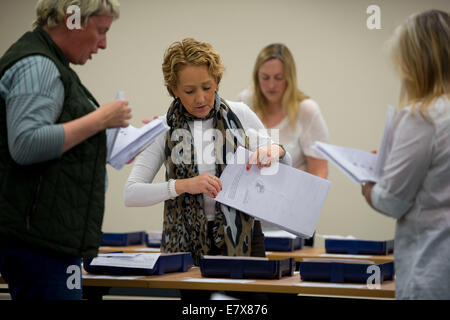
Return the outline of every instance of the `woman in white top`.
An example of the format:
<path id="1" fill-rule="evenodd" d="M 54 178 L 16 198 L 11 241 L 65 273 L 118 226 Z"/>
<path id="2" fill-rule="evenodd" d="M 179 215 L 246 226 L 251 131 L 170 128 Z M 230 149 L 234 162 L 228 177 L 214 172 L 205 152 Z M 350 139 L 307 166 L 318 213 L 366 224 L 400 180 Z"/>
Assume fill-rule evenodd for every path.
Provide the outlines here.
<path id="1" fill-rule="evenodd" d="M 243 102 L 252 108 L 262 121 L 266 128 L 275 130 L 268 130 L 273 134 L 279 134 L 279 141 L 291 155 L 294 167 L 326 179 L 328 175 L 328 167 L 327 162 L 320 153 L 311 148 L 316 141 L 328 142 L 328 130 L 317 103 L 298 89 L 295 62 L 289 49 L 284 44 L 272 44 L 265 47 L 259 54 L 256 60 L 253 72 L 253 88 L 245 90 L 238 95 L 238 100 Z"/>
<path id="2" fill-rule="evenodd" d="M 298 89 L 295 62 L 290 50 L 284 44 L 270 44 L 263 49 L 257 57 L 253 71 L 253 88 L 245 90 L 238 95 L 238 100 L 244 102 L 252 108 L 262 121 L 274 140 L 278 140 L 291 155 L 293 167 L 325 179 L 328 177 L 328 167 L 327 160 L 317 151 L 312 148 L 316 141 L 328 142 L 328 129 L 320 111 L 318 104 Z M 274 225 L 263 223 L 264 230 L 277 229 Z M 305 240 L 305 245 L 313 246 L 313 238 Z"/>
<path id="3" fill-rule="evenodd" d="M 166 87 L 174 100 L 167 113 L 166 118 L 170 129 L 167 134 L 161 136 L 138 157 L 127 182 L 124 193 L 126 206 L 149 206 L 165 201 L 162 243 L 160 248 L 164 252 L 191 252 L 197 266 L 202 255 L 215 254 L 248 256 L 250 255 L 265 256 L 264 241 L 259 222 L 247 215 L 217 202 L 213 200 L 221 189 L 220 176 L 229 158 L 239 146 L 256 151 L 249 163 L 257 163 L 259 167 L 268 166 L 281 158 L 284 163 L 290 165 L 290 157 L 281 146 L 273 144 L 264 127 L 255 114 L 244 104 L 225 101 L 216 93 L 224 70 L 219 54 L 207 43 L 188 38 L 172 44 L 165 53 L 163 64 L 163 71 Z M 163 164 L 166 164 L 166 183 L 153 183 L 153 179 Z"/>
<path id="4" fill-rule="evenodd" d="M 450 94 L 450 16 L 446 12 L 431 10 L 411 17 L 396 30 L 393 39 L 393 56 L 402 80 L 401 104 L 405 107 L 400 110 L 397 116 L 392 146 L 385 164 L 382 176 L 377 184 L 367 183 L 361 189 L 368 203 L 376 210 L 397 220 L 395 239 L 396 299 L 450 299 Z"/>

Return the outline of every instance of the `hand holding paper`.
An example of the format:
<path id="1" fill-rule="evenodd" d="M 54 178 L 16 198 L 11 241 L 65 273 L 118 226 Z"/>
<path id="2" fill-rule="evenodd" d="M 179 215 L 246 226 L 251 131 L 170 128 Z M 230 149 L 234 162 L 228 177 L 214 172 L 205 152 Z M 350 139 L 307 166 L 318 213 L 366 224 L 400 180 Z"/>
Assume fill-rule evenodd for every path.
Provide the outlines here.
<path id="1" fill-rule="evenodd" d="M 246 213 L 254 217 L 276 225 L 282 229 L 302 237 L 312 237 L 329 189 L 330 182 L 294 168 L 279 163 L 275 166 L 259 169 L 255 165 L 247 172 L 246 165 L 251 152 L 239 146 L 235 154 L 233 161 L 227 165 L 220 178 L 223 188 L 216 198 L 217 201 Z"/>
<path id="2" fill-rule="evenodd" d="M 328 160 L 334 164 L 353 181 L 358 184 L 362 184 L 366 182 L 377 182 L 382 173 L 384 165 L 386 159 L 392 143 L 393 130 L 395 115 L 396 114 L 394 109 L 391 105 L 387 111 L 385 128 L 384 129 L 381 145 L 379 150 L 379 154 L 375 154 L 371 152 L 323 143 L 324 142 L 316 142 L 313 148 L 323 154 Z"/>
<path id="3" fill-rule="evenodd" d="M 155 138 L 169 129 L 164 120 L 158 119 L 152 121 L 140 128 L 136 128 L 129 124 L 126 128 L 115 128 L 107 129 L 107 161 L 110 165 L 119 170 L 126 164 L 128 163 L 148 146 Z M 119 98 L 123 98 L 123 93 L 119 92 L 117 96 Z"/>

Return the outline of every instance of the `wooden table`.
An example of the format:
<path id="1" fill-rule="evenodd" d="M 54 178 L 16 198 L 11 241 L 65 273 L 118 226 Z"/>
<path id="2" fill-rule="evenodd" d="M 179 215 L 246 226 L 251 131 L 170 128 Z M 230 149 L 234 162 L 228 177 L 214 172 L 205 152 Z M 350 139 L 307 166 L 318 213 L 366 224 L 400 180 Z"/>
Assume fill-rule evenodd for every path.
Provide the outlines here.
<path id="1" fill-rule="evenodd" d="M 276 252 L 274 251 L 270 252 L 266 252 L 266 256 L 270 259 L 274 259 L 293 258 L 298 262 L 302 261 L 305 258 L 332 258 L 347 259 L 368 260 L 372 261 L 377 264 L 390 262 L 394 261 L 394 254 L 384 255 L 359 255 L 337 254 L 330 254 L 326 253 L 324 248 L 316 248 L 306 247 L 302 249 L 290 252 Z"/>
<path id="2" fill-rule="evenodd" d="M 268 251 L 266 253 L 267 258 L 273 260 L 288 258 L 294 258 L 296 262 L 300 262 L 305 258 L 332 258 L 347 259 L 370 260 L 377 264 L 390 262 L 394 261 L 394 254 L 384 255 L 357 255 L 335 254 L 327 254 L 324 248 L 316 248 L 306 247 L 300 250 L 284 252 Z M 118 251 L 122 251 L 127 253 L 144 252 L 159 252 L 159 248 L 150 248 L 145 245 L 133 245 L 135 246 L 117 247 L 100 247 L 99 251 L 103 253 L 105 252 Z"/>
<path id="3" fill-rule="evenodd" d="M 83 279 L 83 288 L 109 288 L 113 287 L 144 288 L 173 289 L 229 291 L 257 292 L 280 293 L 307 295 L 319 295 L 331 297 L 336 296 L 367 298 L 395 298 L 395 281 L 386 281 L 382 284 L 380 289 L 370 289 L 364 284 L 344 284 L 309 282 L 301 281 L 298 271 L 292 276 L 274 280 L 250 279 L 215 279 L 202 277 L 199 268 L 195 267 L 186 272 L 172 273 L 160 275 L 141 277 L 135 277 L 131 280 L 118 277 L 100 278 L 92 278 L 84 272 Z M 293 257 L 298 262 L 305 258 L 326 258 L 335 257 L 335 255 L 326 255 L 324 248 L 306 248 L 290 252 L 266 252 L 268 259 L 280 259 Z M 135 252 L 159 252 L 159 248 L 148 248 L 144 245 L 117 247 L 100 247 L 100 252 L 122 251 L 130 253 Z M 361 256 L 347 255 L 338 258 L 346 258 L 371 260 L 377 263 L 383 263 L 393 261 L 393 255 L 383 256 Z M 0 276 L 0 284 L 4 282 Z"/>
<path id="4" fill-rule="evenodd" d="M 365 298 L 395 298 L 395 285 L 394 281 L 385 281 L 379 289 L 370 289 L 364 284 L 342 284 L 311 282 L 301 281 L 298 271 L 292 276 L 272 280 L 254 279 L 205 278 L 201 276 L 199 267 L 194 267 L 186 272 L 169 273 L 164 275 L 159 275 L 140 277 L 133 279 L 107 278 L 107 279 L 83 277 L 83 287 L 120 287 L 143 288 L 174 289 L 197 290 L 234 291 L 276 293 L 282 293 L 308 295 L 339 296 Z"/>

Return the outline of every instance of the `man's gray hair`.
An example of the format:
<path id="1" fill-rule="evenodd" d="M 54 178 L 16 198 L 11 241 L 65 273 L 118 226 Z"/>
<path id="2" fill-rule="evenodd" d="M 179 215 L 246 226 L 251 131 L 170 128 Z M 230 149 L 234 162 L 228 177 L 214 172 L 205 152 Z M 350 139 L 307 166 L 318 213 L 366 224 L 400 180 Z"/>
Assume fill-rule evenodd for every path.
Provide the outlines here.
<path id="1" fill-rule="evenodd" d="M 80 10 L 81 22 L 82 25 L 86 25 L 90 17 L 104 14 L 108 14 L 114 17 L 114 19 L 118 19 L 120 14 L 120 6 L 118 0 L 39 0 L 36 7 L 36 11 L 37 17 L 33 24 L 33 27 L 41 27 L 46 26 L 49 28 L 55 27 L 62 23 L 68 13 L 67 10 L 70 6 L 78 6 Z"/>

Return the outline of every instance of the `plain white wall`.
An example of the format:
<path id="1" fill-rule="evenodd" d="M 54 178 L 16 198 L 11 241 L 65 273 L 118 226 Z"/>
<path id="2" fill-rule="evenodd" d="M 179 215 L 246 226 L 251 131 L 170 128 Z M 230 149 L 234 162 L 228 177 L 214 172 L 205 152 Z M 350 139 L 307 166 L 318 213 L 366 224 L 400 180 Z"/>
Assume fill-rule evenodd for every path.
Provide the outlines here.
<path id="1" fill-rule="evenodd" d="M 251 74 L 256 56 L 265 45 L 274 42 L 283 42 L 291 49 L 297 64 L 299 83 L 302 90 L 318 102 L 329 128 L 331 143 L 368 150 L 378 149 L 387 105 L 398 102 L 399 85 L 386 49 L 386 43 L 396 26 L 413 13 L 433 8 L 449 11 L 449 0 L 370 0 L 302 0 L 187 0 L 121 0 L 121 18 L 114 23 L 108 35 L 108 48 L 96 56 L 84 66 L 74 66 L 84 83 L 102 104 L 112 100 L 118 90 L 124 90 L 133 108 L 132 125 L 141 126 L 141 120 L 165 113 L 171 101 L 163 84 L 161 64 L 164 51 L 173 42 L 188 36 L 209 42 L 218 50 L 227 69 L 220 85 L 220 95 L 232 101 L 240 91 L 251 84 Z M 380 240 L 394 238 L 395 221 L 371 210 L 362 198 L 360 189 L 330 163 L 331 188 L 316 231 L 321 234 L 351 234 L 359 238 Z M 131 170 L 131 165 L 119 171 L 108 166 L 109 186 L 106 196 L 106 209 L 103 227 L 104 232 L 115 232 L 145 230 L 162 230 L 163 204 L 145 208 L 126 208 L 123 204 L 123 187 Z M 0 0 L 0 55 L 26 31 L 30 30 L 35 14 L 35 0 Z M 381 8 L 381 30 L 369 30 L 365 22 L 369 16 L 365 11 L 373 3 Z M 155 182 L 164 181 L 164 170 L 160 170 Z M 324 244 L 318 238 L 318 245 Z"/>

